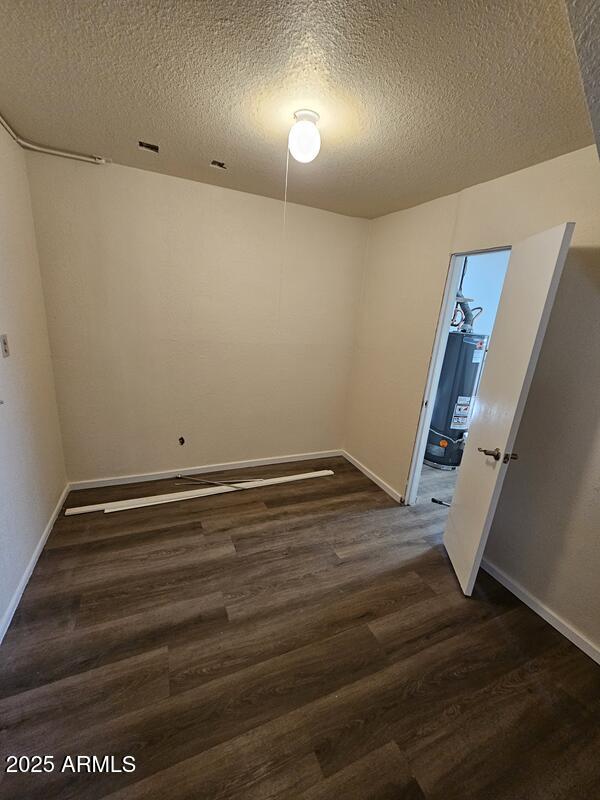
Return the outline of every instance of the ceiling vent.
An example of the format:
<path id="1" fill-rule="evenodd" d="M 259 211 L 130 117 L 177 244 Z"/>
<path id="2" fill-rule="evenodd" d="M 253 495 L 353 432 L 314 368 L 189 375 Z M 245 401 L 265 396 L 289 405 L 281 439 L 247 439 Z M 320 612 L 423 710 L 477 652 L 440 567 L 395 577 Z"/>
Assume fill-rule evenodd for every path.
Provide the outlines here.
<path id="1" fill-rule="evenodd" d="M 138 143 L 138 147 L 141 149 L 147 150 L 157 154 L 159 153 L 159 145 L 148 143 L 140 140 Z"/>
<path id="2" fill-rule="evenodd" d="M 213 159 L 210 163 L 210 166 L 216 169 L 225 170 L 227 169 L 225 162 Z"/>

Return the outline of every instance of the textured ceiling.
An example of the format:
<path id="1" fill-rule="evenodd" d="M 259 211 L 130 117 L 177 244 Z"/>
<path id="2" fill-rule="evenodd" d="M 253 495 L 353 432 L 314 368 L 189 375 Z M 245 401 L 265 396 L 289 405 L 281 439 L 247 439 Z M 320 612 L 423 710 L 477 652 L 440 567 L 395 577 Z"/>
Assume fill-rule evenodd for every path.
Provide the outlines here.
<path id="1" fill-rule="evenodd" d="M 578 57 L 581 77 L 583 86 L 587 99 L 588 107 L 599 153 L 600 152 L 600 3 L 596 0 L 567 0 L 567 4 L 575 46 Z"/>
<path id="2" fill-rule="evenodd" d="M 0 5 L 0 110 L 21 136 L 50 145 L 104 155 L 116 162 L 274 197 L 283 196 L 287 132 L 295 109 L 308 106 L 321 114 L 322 150 L 316 161 L 306 166 L 290 162 L 289 200 L 357 216 L 372 217 L 416 204 L 587 145 L 593 142 L 563 0 L 213 0 L 4 0 Z M 160 155 L 138 150 L 138 139 L 160 144 Z M 224 173 L 207 166 L 212 158 L 228 163 Z"/>

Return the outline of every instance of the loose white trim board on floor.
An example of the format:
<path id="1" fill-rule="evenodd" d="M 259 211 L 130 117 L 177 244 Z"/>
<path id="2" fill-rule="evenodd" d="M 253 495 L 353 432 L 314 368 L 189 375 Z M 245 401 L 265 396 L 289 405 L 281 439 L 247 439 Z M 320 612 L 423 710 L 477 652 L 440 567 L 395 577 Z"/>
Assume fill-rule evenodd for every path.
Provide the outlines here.
<path id="1" fill-rule="evenodd" d="M 304 480 L 321 477 L 330 476 L 335 473 L 331 470 L 322 470 L 275 478 L 261 479 L 211 487 L 186 491 L 102 503 L 65 509 L 65 516 L 102 511 L 106 514 L 125 510 L 175 502 L 207 496 Z"/>

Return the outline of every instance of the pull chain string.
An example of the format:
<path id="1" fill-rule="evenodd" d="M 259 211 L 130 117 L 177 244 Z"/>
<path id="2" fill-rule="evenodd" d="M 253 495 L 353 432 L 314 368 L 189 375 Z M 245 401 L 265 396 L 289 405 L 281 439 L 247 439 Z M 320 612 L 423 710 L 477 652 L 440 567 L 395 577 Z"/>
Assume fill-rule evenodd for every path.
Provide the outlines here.
<path id="1" fill-rule="evenodd" d="M 282 255 L 279 276 L 279 282 L 277 302 L 277 332 L 279 333 L 281 329 L 281 308 L 282 302 L 283 280 L 286 262 L 286 248 L 287 202 L 288 185 L 289 163 L 289 149 L 286 143 L 286 165 L 285 174 L 284 197 L 283 220 L 282 243 Z"/>
<path id="2" fill-rule="evenodd" d="M 285 232 L 286 217 L 287 203 L 288 181 L 289 161 L 289 149 L 286 145 L 286 166 L 285 177 L 284 200 L 284 209 L 283 213 L 284 227 L 284 234 Z"/>

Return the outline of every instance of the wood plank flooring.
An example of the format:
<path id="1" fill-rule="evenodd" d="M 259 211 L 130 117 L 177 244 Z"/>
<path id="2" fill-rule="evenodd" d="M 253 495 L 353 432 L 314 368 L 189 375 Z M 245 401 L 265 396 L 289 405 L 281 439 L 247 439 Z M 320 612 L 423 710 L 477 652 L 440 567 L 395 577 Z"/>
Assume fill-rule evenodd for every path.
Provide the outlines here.
<path id="1" fill-rule="evenodd" d="M 249 469 L 244 474 L 264 477 L 331 467 L 332 477 L 106 515 L 99 513 L 58 519 L 0 650 L 0 745 L 4 770 L 6 755 L 53 755 L 55 770 L 44 774 L 0 774 L 0 798 L 109 800 L 264 800 L 268 798 L 387 800 L 559 800 L 600 797 L 600 668 L 483 572 L 471 600 L 462 596 L 440 543 L 446 510 L 427 501 L 402 509 L 346 461 L 338 458 Z M 183 489 L 185 484 L 171 480 L 71 493 L 68 506 Z M 117 769 L 124 755 L 135 756 L 135 772 L 61 772 L 64 756 L 114 756 Z"/>

